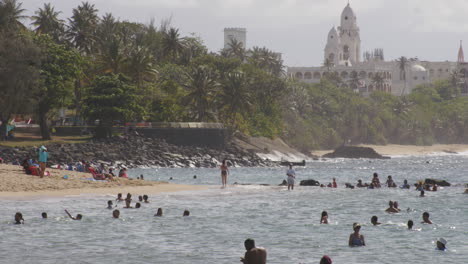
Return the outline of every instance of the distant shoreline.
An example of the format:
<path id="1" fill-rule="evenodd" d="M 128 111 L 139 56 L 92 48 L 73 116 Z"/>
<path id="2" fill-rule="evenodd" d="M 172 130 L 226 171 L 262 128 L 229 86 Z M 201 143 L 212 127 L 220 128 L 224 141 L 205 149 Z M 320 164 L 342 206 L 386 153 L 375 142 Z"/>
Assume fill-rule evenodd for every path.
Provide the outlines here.
<path id="1" fill-rule="evenodd" d="M 431 146 L 402 145 L 391 144 L 387 145 L 374 145 L 362 144 L 356 146 L 370 147 L 380 154 L 386 156 L 412 156 L 425 155 L 437 153 L 453 153 L 468 152 L 468 144 L 435 144 Z M 313 155 L 321 156 L 328 153 L 333 152 L 333 150 L 319 150 L 313 151 L 310 153 Z"/>
<path id="2" fill-rule="evenodd" d="M 27 175 L 23 170 L 21 166 L 0 164 L 0 199 L 29 199 L 35 197 L 59 197 L 71 195 L 100 194 L 110 194 L 115 195 L 119 193 L 150 194 L 155 194 L 165 192 L 204 190 L 211 186 L 174 184 L 172 183 L 130 179 L 116 178 L 116 182 L 100 182 L 89 180 L 92 176 L 88 173 L 47 168 L 52 176 L 46 176 L 42 179 L 37 176 Z M 69 177 L 66 179 L 62 178 L 65 174 Z"/>

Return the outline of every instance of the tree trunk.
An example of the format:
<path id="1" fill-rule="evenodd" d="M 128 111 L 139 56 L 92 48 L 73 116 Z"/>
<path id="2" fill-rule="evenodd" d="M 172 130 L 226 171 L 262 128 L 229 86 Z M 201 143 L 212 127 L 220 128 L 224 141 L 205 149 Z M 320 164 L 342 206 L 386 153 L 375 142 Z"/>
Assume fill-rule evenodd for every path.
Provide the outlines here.
<path id="1" fill-rule="evenodd" d="M 1 119 L 0 120 L 2 122 L 0 126 L 0 141 L 5 141 L 6 139 L 7 130 L 7 126 L 8 120 L 4 120 L 3 118 Z"/>
<path id="2" fill-rule="evenodd" d="M 80 79 L 77 79 L 75 82 L 75 116 L 73 124 L 75 126 L 79 125 L 78 124 L 78 118 L 80 117 L 81 111 L 81 84 Z"/>
<path id="3" fill-rule="evenodd" d="M 51 137 L 49 127 L 47 123 L 47 111 L 43 110 L 39 110 L 39 122 L 41 135 L 43 140 L 51 140 Z"/>

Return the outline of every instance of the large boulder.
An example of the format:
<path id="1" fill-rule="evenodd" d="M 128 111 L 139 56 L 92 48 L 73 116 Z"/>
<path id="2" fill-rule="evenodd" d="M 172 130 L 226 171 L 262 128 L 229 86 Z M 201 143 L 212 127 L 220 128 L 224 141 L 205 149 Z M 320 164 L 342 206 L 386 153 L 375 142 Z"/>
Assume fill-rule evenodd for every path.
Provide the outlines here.
<path id="1" fill-rule="evenodd" d="M 448 182 L 444 180 L 434 179 L 427 178 L 426 180 L 425 178 L 425 184 L 437 184 L 438 186 L 442 186 L 447 187 L 452 185 Z"/>
<path id="2" fill-rule="evenodd" d="M 381 155 L 378 153 L 373 149 L 369 147 L 346 146 L 340 146 L 342 147 L 337 148 L 334 152 L 323 155 L 324 158 L 358 158 L 379 159 L 388 159 L 391 157 L 386 157 Z"/>
<path id="3" fill-rule="evenodd" d="M 309 180 L 304 180 L 300 181 L 300 186 L 320 186 L 320 183 L 318 181 L 311 179 L 307 179 Z"/>

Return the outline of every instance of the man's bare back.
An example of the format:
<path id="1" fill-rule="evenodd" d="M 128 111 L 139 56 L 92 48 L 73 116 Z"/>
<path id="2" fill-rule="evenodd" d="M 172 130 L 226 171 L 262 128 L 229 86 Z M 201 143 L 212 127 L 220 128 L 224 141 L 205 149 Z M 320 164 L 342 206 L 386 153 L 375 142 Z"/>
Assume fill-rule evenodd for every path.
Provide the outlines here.
<path id="1" fill-rule="evenodd" d="M 266 250 L 262 248 L 253 248 L 247 251 L 246 250 L 245 256 L 241 261 L 245 264 L 266 264 Z"/>

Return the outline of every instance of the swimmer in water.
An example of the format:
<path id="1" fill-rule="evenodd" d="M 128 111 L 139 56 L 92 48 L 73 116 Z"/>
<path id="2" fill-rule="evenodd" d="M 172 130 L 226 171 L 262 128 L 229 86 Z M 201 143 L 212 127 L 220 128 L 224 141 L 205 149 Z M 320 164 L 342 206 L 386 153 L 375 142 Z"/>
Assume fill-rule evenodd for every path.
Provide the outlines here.
<path id="1" fill-rule="evenodd" d="M 325 255 L 321 258 L 320 263 L 321 264 L 332 264 L 332 261 L 330 257 L 326 255 Z"/>
<path id="2" fill-rule="evenodd" d="M 360 232 L 361 225 L 357 223 L 354 223 L 353 225 L 354 233 L 350 234 L 349 241 L 349 245 L 350 247 L 361 246 L 365 246 L 365 243 L 364 236 L 358 232 Z"/>
<path id="3" fill-rule="evenodd" d="M 122 193 L 118 193 L 116 201 L 119 202 L 124 201 L 124 199 L 122 197 Z"/>
<path id="4" fill-rule="evenodd" d="M 44 211 L 41 215 L 43 219 L 47 219 L 48 217 L 47 213 L 45 212 Z"/>
<path id="5" fill-rule="evenodd" d="M 409 185 L 407 180 L 405 178 L 404 183 L 400 188 L 403 189 L 410 189 L 410 185 Z"/>
<path id="6" fill-rule="evenodd" d="M 425 192 L 426 191 L 422 190 L 420 192 L 420 197 L 425 197 Z"/>
<path id="7" fill-rule="evenodd" d="M 323 211 L 321 215 L 320 225 L 321 224 L 328 224 L 328 213 L 325 211 Z"/>
<path id="8" fill-rule="evenodd" d="M 244 244 L 246 251 L 244 257 L 241 257 L 240 261 L 245 264 L 266 264 L 267 253 L 265 249 L 263 248 L 257 248 L 255 245 L 255 241 L 252 239 L 246 239 L 244 243 Z"/>
<path id="9" fill-rule="evenodd" d="M 139 200 L 139 202 L 143 202 L 143 196 L 140 195 L 138 198 Z"/>
<path id="10" fill-rule="evenodd" d="M 438 189 L 436 184 L 433 184 L 432 189 L 432 191 L 437 191 Z"/>
<path id="11" fill-rule="evenodd" d="M 117 209 L 115 209 L 112 213 L 113 218 L 117 218 L 116 219 L 120 217 L 120 211 Z"/>
<path id="12" fill-rule="evenodd" d="M 69 211 L 65 209 L 65 211 L 69 217 L 73 220 L 82 220 L 82 216 L 81 214 L 77 214 L 76 217 L 74 217 L 68 212 Z"/>
<path id="13" fill-rule="evenodd" d="M 439 238 L 436 243 L 437 247 L 436 246 L 436 250 L 446 251 L 447 250 L 446 247 L 447 241 L 443 238 Z"/>
<path id="14" fill-rule="evenodd" d="M 334 177 L 332 180 L 332 188 L 337 188 L 337 185 L 336 180 Z"/>
<path id="15" fill-rule="evenodd" d="M 407 223 L 408 230 L 412 230 L 412 228 L 414 224 L 412 220 L 409 220 Z"/>
<path id="16" fill-rule="evenodd" d="M 149 203 L 148 199 L 149 199 L 148 195 L 144 194 L 146 195 L 143 195 L 144 204 L 145 203 Z"/>
<path id="17" fill-rule="evenodd" d="M 422 216 L 423 220 L 423 222 L 421 223 L 432 224 L 432 222 L 429 218 L 429 216 L 430 216 L 428 212 L 424 212 Z"/>
<path id="18" fill-rule="evenodd" d="M 374 188 L 381 188 L 380 179 L 379 181 L 378 174 L 376 173 L 373 174 L 372 182 L 374 186 Z"/>
<path id="19" fill-rule="evenodd" d="M 163 215 L 163 213 L 162 208 L 158 208 L 157 213 L 153 216 L 162 217 Z"/>
<path id="20" fill-rule="evenodd" d="M 184 216 L 190 216 L 190 212 L 188 210 L 184 210 L 183 215 Z"/>
<path id="21" fill-rule="evenodd" d="M 123 208 L 134 208 L 130 205 L 132 200 L 131 198 L 131 194 L 129 193 L 128 193 L 126 198 L 125 201 L 125 207 Z"/>
<path id="22" fill-rule="evenodd" d="M 394 208 L 399 212 L 402 210 L 397 207 L 399 206 L 397 201 L 394 201 Z"/>
<path id="23" fill-rule="evenodd" d="M 389 209 L 388 207 L 385 211 L 388 213 L 396 213 L 400 212 L 398 210 L 394 208 L 394 203 L 393 201 L 389 201 Z"/>
<path id="24" fill-rule="evenodd" d="M 137 209 L 141 207 L 141 204 L 138 202 L 137 201 L 135 208 Z"/>
<path id="25" fill-rule="evenodd" d="M 24 221 L 23 216 L 21 212 L 17 212 L 15 215 L 14 220 L 15 220 L 15 224 L 24 224 Z"/>
<path id="26" fill-rule="evenodd" d="M 112 209 L 113 207 L 113 202 L 110 200 L 108 200 L 107 204 L 107 206 L 108 204 L 107 209 Z"/>
<path id="27" fill-rule="evenodd" d="M 374 216 L 371 217 L 371 222 L 374 226 L 379 225 L 382 223 L 378 222 L 378 217 L 374 215 Z"/>

